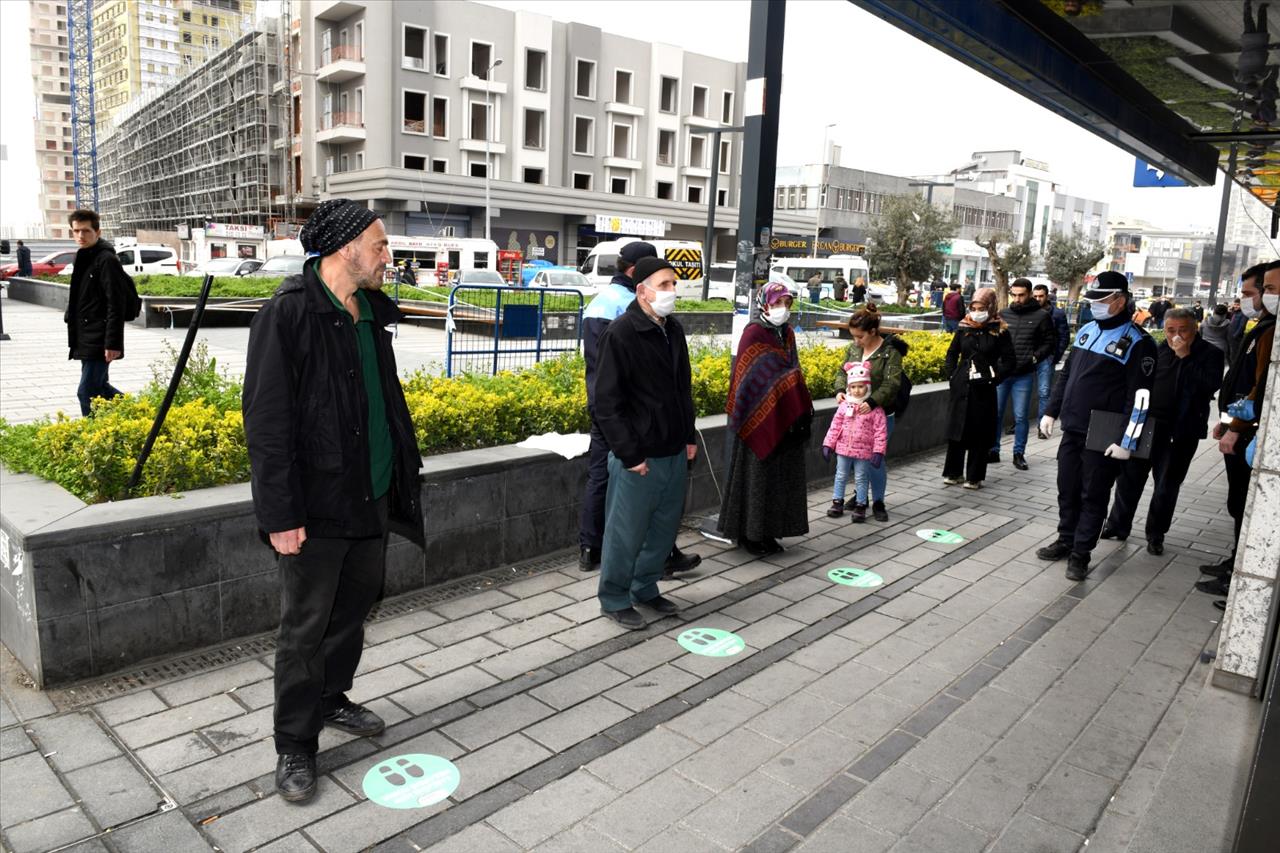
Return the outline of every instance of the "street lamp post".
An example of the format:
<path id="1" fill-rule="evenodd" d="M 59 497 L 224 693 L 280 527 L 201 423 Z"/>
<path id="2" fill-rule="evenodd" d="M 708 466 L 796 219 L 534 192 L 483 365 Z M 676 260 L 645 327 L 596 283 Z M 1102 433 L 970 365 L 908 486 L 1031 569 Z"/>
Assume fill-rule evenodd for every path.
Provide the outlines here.
<path id="1" fill-rule="evenodd" d="M 485 241 L 491 240 L 490 187 L 492 164 L 490 150 L 490 142 L 493 130 L 496 125 L 492 114 L 491 97 L 491 80 L 493 70 L 504 62 L 499 57 L 487 68 L 485 81 L 486 105 L 485 151 L 486 157 L 485 182 L 484 186 L 485 194 Z"/>
<path id="2" fill-rule="evenodd" d="M 836 127 L 837 123 L 830 123 L 824 129 L 823 145 L 816 203 L 815 230 L 812 248 L 812 257 L 817 257 L 823 199 L 823 189 L 826 183 L 827 162 L 829 158 L 828 149 L 828 136 L 830 129 Z"/>
<path id="3" fill-rule="evenodd" d="M 712 244 L 714 240 L 714 224 L 718 183 L 718 171 L 720 151 L 720 141 L 722 133 L 735 133 L 745 131 L 743 126 L 731 127 L 720 126 L 713 128 L 690 128 L 690 134 L 711 134 L 712 138 L 711 173 L 709 187 L 708 212 L 703 251 L 703 277 L 702 300 L 707 301 L 709 297 L 710 265 L 710 256 Z"/>

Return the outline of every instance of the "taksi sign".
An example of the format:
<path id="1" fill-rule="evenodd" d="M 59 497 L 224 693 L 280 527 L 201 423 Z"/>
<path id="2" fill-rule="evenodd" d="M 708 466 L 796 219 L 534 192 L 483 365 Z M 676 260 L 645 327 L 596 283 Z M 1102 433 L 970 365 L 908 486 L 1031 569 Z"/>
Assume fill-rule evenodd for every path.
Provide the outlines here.
<path id="1" fill-rule="evenodd" d="M 263 239 L 265 235 L 265 230 L 263 226 L 232 223 L 218 223 L 208 222 L 205 228 L 206 237 L 215 237 L 235 239 Z"/>
<path id="2" fill-rule="evenodd" d="M 660 237 L 665 235 L 666 227 L 665 221 L 659 219 L 606 215 L 597 214 L 595 218 L 595 230 L 600 233 L 624 234 L 641 236 Z"/>

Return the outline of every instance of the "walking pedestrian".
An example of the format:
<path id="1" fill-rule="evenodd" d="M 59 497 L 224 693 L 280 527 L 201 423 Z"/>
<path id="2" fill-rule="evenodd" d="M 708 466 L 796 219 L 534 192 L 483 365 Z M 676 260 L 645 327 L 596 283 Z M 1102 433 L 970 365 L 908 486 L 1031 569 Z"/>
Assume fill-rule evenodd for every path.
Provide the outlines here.
<path id="1" fill-rule="evenodd" d="M 1036 377 L 1038 401 L 1038 415 L 1042 417 L 1046 412 L 1050 397 L 1055 368 L 1066 352 L 1070 342 L 1069 324 L 1065 311 L 1056 304 L 1055 294 L 1051 293 L 1047 285 L 1038 284 L 1033 287 L 1033 295 L 1037 302 L 1050 314 L 1054 329 L 1054 354 L 1052 360 L 1044 360 L 1037 365 Z M 1039 440 L 1048 438 L 1039 428 L 1037 418 L 1037 433 Z"/>
<path id="2" fill-rule="evenodd" d="M 281 616 L 274 670 L 274 740 L 278 757 L 274 783 L 283 800 L 297 803 L 312 798 L 317 788 L 316 752 L 323 725 L 357 736 L 374 736 L 384 731 L 384 720 L 346 695 L 362 655 L 364 621 L 383 588 L 388 532 L 394 531 L 423 547 L 425 540 L 419 494 L 420 455 L 386 326 L 400 320 L 400 311 L 381 290 L 385 265 L 392 262 L 383 221 L 364 205 L 342 198 L 322 201 L 300 232 L 300 242 L 309 257 L 301 274 L 288 277 L 252 320 L 242 402 L 255 516 L 278 558 Z"/>
<path id="3" fill-rule="evenodd" d="M 583 315 L 583 348 L 588 409 L 591 420 L 588 468 L 579 521 L 579 570 L 586 572 L 600 568 L 604 534 L 606 493 L 609 480 L 608 456 L 610 449 L 594 414 L 594 397 L 599 354 L 599 340 L 610 324 L 623 315 L 635 298 L 636 285 L 632 278 L 636 264 L 642 259 L 656 257 L 657 251 L 651 243 L 636 240 L 623 245 L 619 251 L 615 275 L 586 308 Z M 692 570 L 701 564 L 701 555 L 684 553 L 674 543 L 663 568 L 666 575 Z"/>
<path id="4" fill-rule="evenodd" d="M 837 274 L 834 281 L 833 290 L 833 296 L 836 301 L 845 302 L 848 294 L 849 286 L 846 278 L 841 274 Z"/>
<path id="5" fill-rule="evenodd" d="M 1243 275 L 1241 285 L 1241 310 L 1245 317 L 1256 322 L 1244 337 L 1239 351 L 1224 379 L 1218 397 L 1220 420 L 1213 428 L 1212 436 L 1218 440 L 1228 484 L 1227 509 L 1234 522 L 1233 544 L 1230 555 L 1219 563 L 1200 566 L 1200 572 L 1211 578 L 1196 585 L 1200 591 L 1216 595 L 1227 595 L 1234 565 L 1247 496 L 1251 470 L 1244 458 L 1244 450 L 1257 433 L 1273 350 L 1277 317 L 1280 313 L 1280 260 L 1251 267 Z"/>
<path id="6" fill-rule="evenodd" d="M 1154 298 L 1151 302 L 1149 309 L 1156 329 L 1163 329 L 1164 319 L 1167 312 L 1172 306 L 1170 301 L 1167 296 L 1162 295 Z"/>
<path id="7" fill-rule="evenodd" d="M 777 539 L 808 533 L 806 454 L 814 408 L 801 370 L 794 332 L 789 323 L 793 297 L 782 283 L 768 283 L 758 293 L 759 316 L 746 327 L 738 346 L 726 406 L 731 437 L 730 462 L 719 517 L 719 531 L 753 555 L 761 556 L 783 550 Z"/>
<path id="8" fill-rule="evenodd" d="M 1197 321 L 1197 322 L 1203 322 L 1205 314 L 1202 304 L 1199 300 L 1195 300 L 1192 310 Z"/>
<path id="9" fill-rule="evenodd" d="M 860 406 L 870 395 L 871 381 L 869 365 L 848 363 L 844 367 L 848 377 L 845 399 L 837 408 L 823 443 L 823 457 L 829 460 L 833 451 L 837 456 L 832 505 L 827 512 L 828 517 L 839 517 L 843 515 L 847 482 L 850 471 L 854 473 L 855 497 L 851 520 L 857 524 L 865 521 L 867 509 L 869 471 L 882 467 L 887 447 L 886 417 L 882 408 L 872 408 L 865 413 L 859 413 Z"/>
<path id="10" fill-rule="evenodd" d="M 24 244 L 24 240 L 17 240 L 16 256 L 17 266 L 17 275 L 21 277 L 31 277 L 33 270 L 30 248 Z"/>
<path id="11" fill-rule="evenodd" d="M 646 622 L 633 605 L 639 604 L 660 614 L 675 614 L 679 606 L 661 595 L 657 583 L 673 546 L 682 514 L 687 471 L 697 452 L 689 355 L 684 330 L 674 315 L 676 271 L 665 259 L 644 256 L 633 266 L 636 294 L 624 312 L 608 326 L 597 342 L 599 358 L 595 378 L 595 415 L 609 449 L 602 560 L 598 596 L 603 614 L 628 629 L 642 629 Z"/>
<path id="12" fill-rule="evenodd" d="M 1066 577 L 1076 582 L 1085 579 L 1090 571 L 1090 557 L 1100 535 L 1113 485 L 1140 440 L 1149 407 L 1157 351 L 1150 335 L 1132 321 L 1134 309 L 1125 275 L 1106 270 L 1098 275 L 1084 295 L 1094 319 L 1077 332 L 1073 347 L 1054 388 L 1047 414 L 1041 418 L 1041 430 L 1049 436 L 1060 419 L 1063 433 L 1057 453 L 1057 483 L 1059 510 L 1058 539 L 1037 551 L 1038 558 L 1048 560 L 1068 559 Z M 1095 412 L 1119 414 L 1127 425 L 1114 431 L 1103 451 L 1089 449 L 1085 444 Z M 1101 430 L 1101 420 L 1092 428 Z"/>
<path id="13" fill-rule="evenodd" d="M 1028 434 L 1031 396 L 1041 363 L 1052 366 L 1055 347 L 1055 335 L 1052 317 L 1031 295 L 1031 281 L 1020 277 L 1009 285 L 1010 303 L 1000 314 L 1014 347 L 1015 364 L 1012 370 L 1002 374 L 997 389 L 997 428 L 988 458 L 989 463 L 998 463 L 1000 459 L 1000 427 L 1004 421 L 1007 405 L 1012 400 L 1015 423 L 1012 462 L 1017 470 L 1028 470 L 1025 453 Z"/>
<path id="14" fill-rule="evenodd" d="M 1247 318 L 1242 310 L 1240 299 L 1234 299 L 1230 311 L 1230 322 L 1228 328 L 1228 365 L 1234 364 L 1238 356 L 1246 332 Z"/>
<path id="15" fill-rule="evenodd" d="M 1154 485 L 1145 528 L 1148 552 L 1154 555 L 1164 554 L 1164 537 L 1170 529 L 1180 490 L 1200 441 L 1206 437 L 1210 401 L 1222 382 L 1224 354 L 1198 333 L 1193 311 L 1176 307 L 1165 314 L 1164 322 L 1165 341 L 1158 346 L 1148 420 L 1153 433 L 1151 453 L 1148 459 L 1133 457 L 1126 462 L 1116 484 L 1111 510 L 1101 532 L 1101 538 L 1124 540 L 1128 537 L 1149 473 L 1154 475 Z"/>
<path id="16" fill-rule="evenodd" d="M 101 238 L 100 214 L 92 210 L 78 209 L 69 214 L 70 229 L 78 247 L 69 288 L 67 308 L 64 317 L 68 332 L 69 359 L 81 361 L 81 374 L 77 395 L 83 417 L 92 415 L 92 399 L 112 399 L 122 393 L 109 382 L 110 363 L 124 357 L 124 299 L 127 277 L 111 243 Z"/>
<path id="17" fill-rule="evenodd" d="M 965 314 L 964 300 L 961 294 L 959 284 L 953 280 L 943 301 L 942 314 L 942 327 L 944 331 L 954 333 L 959 326 L 960 321 L 964 318 Z"/>
<path id="18" fill-rule="evenodd" d="M 1212 345 L 1225 354 L 1228 348 L 1228 337 L 1229 319 L 1227 315 L 1227 307 L 1225 303 L 1218 303 L 1199 327 L 1200 336 L 1206 342 Z"/>
<path id="19" fill-rule="evenodd" d="M 954 334 L 946 356 L 946 372 L 950 385 L 947 434 L 948 446 L 943 469 L 944 483 L 948 485 L 963 484 L 966 489 L 981 489 L 987 471 L 989 450 L 992 440 L 998 436 L 1000 426 L 997 405 L 999 383 L 1016 369 L 1016 357 L 1012 336 L 996 311 L 997 292 L 991 288 L 982 288 L 975 292 L 967 314 Z"/>
<path id="20" fill-rule="evenodd" d="M 866 302 L 867 298 L 867 286 L 864 277 L 860 275 L 855 280 L 854 284 L 851 290 L 851 303 L 857 305 Z"/>
<path id="21" fill-rule="evenodd" d="M 910 346 L 897 335 L 889 334 L 882 335 L 880 330 L 881 314 L 874 304 L 869 304 L 849 318 L 848 327 L 853 341 L 845 351 L 844 363 L 870 363 L 871 395 L 859 407 L 861 414 L 877 407 L 885 410 L 887 437 L 891 439 L 896 419 L 896 409 L 903 383 L 902 362 Z M 872 500 L 871 509 L 873 518 L 878 522 L 887 522 L 889 518 L 885 502 L 888 473 L 888 466 L 886 462 L 869 473 Z M 842 371 L 834 378 L 833 389 L 837 391 L 837 401 L 843 402 L 846 375 Z"/>

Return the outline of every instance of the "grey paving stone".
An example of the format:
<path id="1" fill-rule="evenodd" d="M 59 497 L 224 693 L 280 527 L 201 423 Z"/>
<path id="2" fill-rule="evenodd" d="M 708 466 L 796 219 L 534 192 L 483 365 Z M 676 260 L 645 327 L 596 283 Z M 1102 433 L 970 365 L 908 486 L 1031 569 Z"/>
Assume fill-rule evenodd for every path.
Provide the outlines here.
<path id="1" fill-rule="evenodd" d="M 860 821 L 837 815 L 822 826 L 795 849 L 799 853 L 884 853 L 898 840 L 898 836 L 885 832 Z"/>
<path id="2" fill-rule="evenodd" d="M 531 847 L 564 830 L 590 815 L 618 797 L 618 792 L 584 771 L 578 771 L 537 791 L 490 816 L 487 822 L 524 848 Z"/>
<path id="3" fill-rule="evenodd" d="M 1031 701 L 1037 700 L 1062 674 L 1062 670 L 1054 666 L 1028 660 L 1025 656 L 1006 669 L 992 681 L 992 686 Z"/>
<path id="4" fill-rule="evenodd" d="M 876 688 L 877 692 L 911 705 L 922 705 L 949 685 L 954 678 L 949 674 L 928 666 L 915 666 L 905 668 L 890 677 Z"/>
<path id="5" fill-rule="evenodd" d="M 929 651 L 929 647 L 894 635 L 881 640 L 859 655 L 856 659 L 859 663 L 890 673 L 896 673 Z"/>
<path id="6" fill-rule="evenodd" d="M 510 626 L 488 633 L 487 638 L 508 648 L 514 648 L 552 635 L 573 627 L 574 623 L 554 613 L 545 613 L 516 622 Z"/>
<path id="7" fill-rule="evenodd" d="M 497 683 L 497 679 L 475 666 L 468 666 L 397 692 L 390 695 L 390 699 L 414 715 L 420 715 L 441 707 Z"/>
<path id="8" fill-rule="evenodd" d="M 1047 822 L 1024 811 L 1014 817 L 991 848 L 991 853 L 1026 853 L 1030 851 L 1043 851 L 1047 853 L 1074 853 L 1082 848 L 1084 837 L 1067 829 Z M 1092 844 L 1089 849 L 1105 851 L 1119 849 L 1102 843 L 1096 846 Z"/>
<path id="9" fill-rule="evenodd" d="M 755 771 L 763 764 L 782 750 L 783 745 L 749 729 L 741 728 L 730 732 L 718 740 L 675 765 L 676 772 L 714 791 L 722 791 L 740 779 Z"/>
<path id="10" fill-rule="evenodd" d="M 455 762 L 461 774 L 461 783 L 453 796 L 454 800 L 461 801 L 481 792 L 551 756 L 550 752 L 521 733 L 515 733 L 485 747 L 462 757 Z"/>
<path id="11" fill-rule="evenodd" d="M 993 837 L 1005 827 L 1034 788 L 1034 784 L 1020 780 L 1012 780 L 1000 770 L 980 762 L 959 784 L 953 787 L 939 807 L 939 813 L 980 829 Z"/>
<path id="12" fill-rule="evenodd" d="M 581 823 L 532 849 L 538 853 L 617 853 L 626 849 L 602 831 L 586 823 Z"/>
<path id="13" fill-rule="evenodd" d="M 1031 702 L 1017 694 L 1011 693 L 989 684 L 953 713 L 949 721 L 971 730 L 985 734 L 993 738 L 1000 737 L 1021 717 L 1030 706 Z"/>
<path id="14" fill-rule="evenodd" d="M 685 817 L 682 822 L 684 826 L 707 836 L 728 849 L 739 849 L 784 814 L 803 797 L 803 793 L 758 771 L 745 777 Z"/>
<path id="15" fill-rule="evenodd" d="M 423 681 L 422 675 L 406 665 L 397 663 L 356 676 L 351 689 L 347 691 L 348 698 L 353 702 L 366 705 L 374 700 Z"/>
<path id="16" fill-rule="evenodd" d="M 181 734 L 194 731 L 219 721 L 243 714 L 243 708 L 227 695 L 216 695 L 185 705 L 133 720 L 114 727 L 115 735 L 128 746 L 136 749 L 165 740 Z"/>
<path id="17" fill-rule="evenodd" d="M 150 715 L 165 710 L 167 706 L 152 690 L 143 690 L 96 704 L 94 709 L 107 725 L 115 726 L 137 718 Z"/>
<path id="18" fill-rule="evenodd" d="M 456 621 L 468 616 L 488 610 L 492 610 L 513 603 L 516 599 L 499 589 L 490 589 L 432 605 L 430 609 L 448 621 Z"/>
<path id="19" fill-rule="evenodd" d="M 15 757 L 32 751 L 36 748 L 24 728 L 18 725 L 13 725 L 0 731 L 0 760 Z"/>
<path id="20" fill-rule="evenodd" d="M 523 729 L 525 734 L 553 751 L 558 753 L 630 716 L 632 711 L 599 695 Z"/>
<path id="21" fill-rule="evenodd" d="M 780 611 L 779 615 L 811 626 L 847 605 L 845 601 L 822 594 L 817 594 L 801 600 Z"/>
<path id="22" fill-rule="evenodd" d="M 944 796 L 950 786 L 946 782 L 931 777 L 905 764 L 898 764 L 881 774 L 857 794 L 842 811 L 844 816 L 857 819 L 888 832 L 899 835 L 905 834 L 928 810 Z"/>
<path id="23" fill-rule="evenodd" d="M 757 622 L 742 628 L 738 632 L 747 645 L 760 649 L 767 647 L 803 629 L 806 625 L 776 613 Z"/>
<path id="24" fill-rule="evenodd" d="M 48 765 L 37 752 L 32 752 L 0 762 L 0 775 L 4 781 L 0 786 L 0 822 L 6 827 L 17 824 L 70 807 L 74 804 L 73 798 L 64 788 Z"/>
<path id="25" fill-rule="evenodd" d="M 515 602 L 498 608 L 495 612 L 505 618 L 518 621 L 527 620 L 553 610 L 573 604 L 575 600 L 559 592 L 547 591 L 530 595 L 520 595 L 519 591 L 513 592 L 511 586 L 506 586 L 504 592 L 518 596 Z"/>
<path id="26" fill-rule="evenodd" d="M 710 743 L 765 710 L 767 706 L 732 691 L 725 691 L 699 704 L 664 724 L 664 728 L 671 730 L 703 745 Z"/>
<path id="27" fill-rule="evenodd" d="M 234 695 L 237 700 L 252 711 L 274 703 L 274 679 L 266 679 L 237 689 Z"/>
<path id="28" fill-rule="evenodd" d="M 669 770 L 661 773 L 622 795 L 589 817 L 586 823 L 631 850 L 674 823 L 713 796 L 711 791 Z"/>
<path id="29" fill-rule="evenodd" d="M 950 782 L 958 781 L 995 742 L 993 737 L 960 726 L 951 718 L 935 729 L 903 758 L 904 762 L 935 778 Z"/>
<path id="30" fill-rule="evenodd" d="M 787 660 L 783 660 L 768 667 L 734 686 L 733 691 L 767 705 L 777 702 L 801 690 L 818 678 L 818 674 Z"/>
<path id="31" fill-rule="evenodd" d="M 300 833 L 296 832 L 256 849 L 256 853 L 317 853 L 318 849 Z"/>
<path id="32" fill-rule="evenodd" d="M 853 704 L 890 676 L 885 672 L 862 664 L 854 660 L 841 665 L 836 669 L 811 683 L 804 688 L 804 692 L 847 706 Z"/>
<path id="33" fill-rule="evenodd" d="M 778 826 L 772 826 L 746 846 L 741 848 L 742 853 L 785 853 L 793 848 L 800 839 L 795 834 Z"/>
<path id="34" fill-rule="evenodd" d="M 523 849 L 486 823 L 476 823 L 436 844 L 426 848 L 431 853 L 504 853 L 519 853 Z"/>
<path id="35" fill-rule="evenodd" d="M 234 688 L 272 676 L 272 671 L 257 660 L 247 660 L 211 672 L 207 672 L 155 688 L 155 693 L 170 706 L 178 706 L 221 693 L 225 693 Z"/>
<path id="36" fill-rule="evenodd" d="M 489 673 L 502 680 L 508 680 L 535 670 L 571 655 L 573 651 L 551 638 L 544 638 L 480 661 L 477 665 Z"/>
<path id="37" fill-rule="evenodd" d="M 315 798 L 304 803 L 290 803 L 273 794 L 225 815 L 205 825 L 204 829 L 222 849 L 231 853 L 240 853 L 314 823 L 354 803 L 356 799 L 340 786 L 322 777 Z"/>
<path id="38" fill-rule="evenodd" d="M 161 784 L 183 805 L 189 804 L 222 791 L 250 781 L 274 771 L 276 756 L 273 742 L 260 741 L 250 745 L 160 777 Z"/>
<path id="39" fill-rule="evenodd" d="M 851 660 L 866 647 L 858 643 L 833 633 L 806 646 L 789 657 L 791 662 L 820 673 L 827 673 Z"/>
<path id="40" fill-rule="evenodd" d="M 492 612 L 481 612 L 467 617 L 446 622 L 420 632 L 419 636 L 437 647 L 443 648 L 509 625 L 510 621 Z"/>
<path id="41" fill-rule="evenodd" d="M 639 675 L 665 663 L 688 654 L 673 637 L 665 634 L 644 641 L 638 644 L 609 655 L 602 662 L 615 670 L 633 676 Z M 715 627 L 730 631 L 739 626 L 738 620 L 731 620 L 726 617 L 720 616 L 721 621 L 699 620 L 699 625 L 706 627 Z"/>
<path id="42" fill-rule="evenodd" d="M 781 826 L 801 836 L 805 836 L 811 833 L 828 818 L 844 807 L 846 803 L 864 787 L 862 783 L 844 774 L 835 777 L 823 787 L 808 797 L 781 821 Z"/>
<path id="43" fill-rule="evenodd" d="M 878 612 L 905 621 L 914 620 L 938 605 L 938 600 L 932 597 L 920 594 L 912 590 L 908 590 L 880 607 Z"/>
<path id="44" fill-rule="evenodd" d="M 944 815 L 933 813 L 924 817 L 893 849 L 899 853 L 980 853 L 990 841 L 986 833 Z"/>
<path id="45" fill-rule="evenodd" d="M 902 726 L 903 730 L 923 738 L 950 715 L 963 701 L 945 694 L 939 694 L 920 707 Z"/>
<path id="46" fill-rule="evenodd" d="M 433 678 L 506 651 L 505 647 L 483 636 L 479 636 L 409 659 L 406 663 L 425 676 Z"/>
<path id="47" fill-rule="evenodd" d="M 1029 813 L 1084 835 L 1091 834 L 1117 786 L 1117 781 L 1064 764 L 1056 768 L 1040 786 L 1033 797 L 1028 801 L 1026 809 Z"/>
<path id="48" fill-rule="evenodd" d="M 619 791 L 629 791 L 698 750 L 698 744 L 664 727 L 660 727 L 591 762 L 586 766 L 587 770 Z"/>
<path id="49" fill-rule="evenodd" d="M 761 771 L 778 780 L 808 794 L 820 787 L 856 759 L 865 749 L 864 745 L 824 728 L 817 730 L 786 748 L 761 766 Z"/>
<path id="50" fill-rule="evenodd" d="M 408 829 L 447 808 L 449 800 L 419 809 L 388 809 L 367 800 L 363 801 L 321 819 L 307 826 L 304 832 L 324 853 L 356 853 Z"/>
<path id="51" fill-rule="evenodd" d="M 920 741 L 915 736 L 899 730 L 891 732 L 878 742 L 860 758 L 850 766 L 848 772 L 855 777 L 870 782 L 876 779 Z"/>
<path id="52" fill-rule="evenodd" d="M 705 836 L 679 826 L 669 827 L 661 833 L 653 837 L 636 849 L 636 853 L 717 853 L 728 850 Z"/>
<path id="53" fill-rule="evenodd" d="M 14 826 L 7 826 L 5 830 L 12 853 L 33 853 L 55 849 L 96 834 L 96 830 L 80 807 L 60 811 Z"/>
<path id="54" fill-rule="evenodd" d="M 469 750 L 474 750 L 528 726 L 554 713 L 552 709 L 528 695 L 519 695 L 474 713 L 444 727 L 442 732 Z"/>
<path id="55" fill-rule="evenodd" d="M 358 676 L 424 655 L 434 650 L 434 646 L 416 635 L 409 634 L 374 645 L 365 645 L 356 674 Z"/>
<path id="56" fill-rule="evenodd" d="M 845 707 L 806 693 L 798 693 L 780 701 L 746 723 L 749 728 L 783 744 L 790 744 L 818 728 Z"/>
<path id="57" fill-rule="evenodd" d="M 365 642 L 372 645 L 425 630 L 439 625 L 444 621 L 442 617 L 426 609 L 422 609 L 398 616 L 371 622 L 365 625 Z"/>
<path id="58" fill-rule="evenodd" d="M 750 596 L 723 609 L 723 615 L 748 623 L 756 622 L 791 605 L 794 600 L 776 594 L 772 591 L 765 591 Z"/>
<path id="59" fill-rule="evenodd" d="M 697 678 L 689 673 L 668 664 L 664 664 L 656 668 L 608 690 L 604 695 L 611 700 L 635 711 L 643 710 L 673 695 L 697 682 Z"/>
<path id="60" fill-rule="evenodd" d="M 164 799 L 126 757 L 120 757 L 67 773 L 66 780 L 76 792 L 87 813 L 102 827 L 111 827 L 157 810 Z"/>
<path id="61" fill-rule="evenodd" d="M 185 851 L 209 850 L 213 847 L 184 816 L 180 811 L 174 810 L 133 824 L 112 832 L 110 838 L 114 847 L 122 853 L 152 853 L 156 851 Z"/>
<path id="62" fill-rule="evenodd" d="M 218 752 L 196 733 L 188 733 L 137 751 L 134 755 L 156 775 L 162 775 L 216 756 Z"/>
<path id="63" fill-rule="evenodd" d="M 859 643 L 865 646 L 871 646 L 904 626 L 903 622 L 878 612 L 872 612 L 858 618 L 843 628 L 836 630 L 836 634 Z"/>
<path id="64" fill-rule="evenodd" d="M 563 710 L 603 691 L 627 679 L 627 675 L 614 669 L 603 662 L 596 662 L 530 690 L 530 695 L 558 710 Z"/>
<path id="65" fill-rule="evenodd" d="M 915 709 L 911 706 L 877 693 L 870 693 L 829 720 L 824 727 L 869 747 L 873 745 L 907 718 Z"/>

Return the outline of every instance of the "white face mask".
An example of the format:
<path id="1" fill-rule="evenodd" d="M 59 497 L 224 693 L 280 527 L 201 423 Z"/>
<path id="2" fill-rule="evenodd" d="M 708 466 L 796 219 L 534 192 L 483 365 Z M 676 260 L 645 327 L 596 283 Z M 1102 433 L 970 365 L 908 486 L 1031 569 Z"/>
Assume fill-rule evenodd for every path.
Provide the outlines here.
<path id="1" fill-rule="evenodd" d="M 980 324 L 985 324 L 989 318 L 989 312 L 985 311 L 971 311 L 969 314 L 970 319 L 975 323 Z"/>
<path id="2" fill-rule="evenodd" d="M 1274 316 L 1280 315 L 1280 294 L 1264 294 L 1262 297 L 1263 306 L 1267 312 Z"/>
<path id="3" fill-rule="evenodd" d="M 665 317 L 671 314 L 674 310 L 676 304 L 677 296 L 674 291 L 654 291 L 654 296 L 650 304 L 655 314 L 659 317 Z"/>
<path id="4" fill-rule="evenodd" d="M 781 326 L 787 323 L 790 315 L 790 308 L 784 305 L 775 305 L 766 312 L 767 319 L 773 326 Z"/>
<path id="5" fill-rule="evenodd" d="M 1113 315 L 1112 306 L 1103 302 L 1091 302 L 1090 309 L 1093 319 L 1097 321 L 1106 319 Z"/>
<path id="6" fill-rule="evenodd" d="M 1252 299 L 1244 298 L 1241 301 L 1241 310 L 1245 317 L 1249 319 L 1253 319 L 1259 315 L 1260 311 Z"/>

